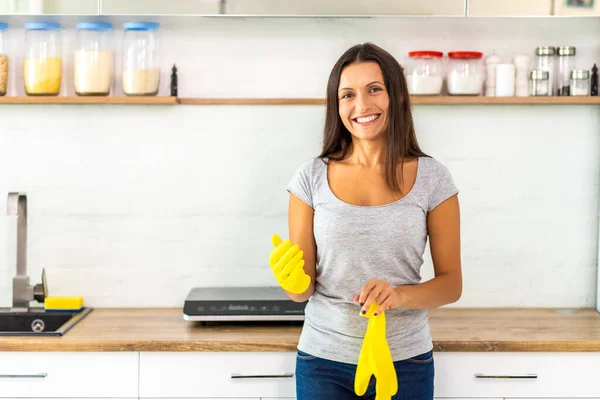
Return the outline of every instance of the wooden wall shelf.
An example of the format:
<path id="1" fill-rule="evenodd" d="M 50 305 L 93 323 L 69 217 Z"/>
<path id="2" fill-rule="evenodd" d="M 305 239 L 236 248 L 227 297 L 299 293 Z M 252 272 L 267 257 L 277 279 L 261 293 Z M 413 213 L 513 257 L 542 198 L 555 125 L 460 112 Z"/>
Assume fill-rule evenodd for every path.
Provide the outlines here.
<path id="1" fill-rule="evenodd" d="M 325 98 L 185 98 L 179 98 L 163 96 L 147 97 L 83 97 L 75 96 L 31 97 L 27 96 L 17 97 L 5 97 L 0 97 L 0 104 L 110 104 L 173 105 L 177 104 L 188 105 L 325 105 Z M 496 104 L 505 105 L 600 105 L 600 96 L 586 97 L 496 97 L 472 96 L 413 96 L 411 100 L 412 104 L 441 105 L 491 105 Z"/>
<path id="2" fill-rule="evenodd" d="M 5 96 L 0 98 L 0 104 L 128 104 L 161 105 L 178 104 L 178 99 L 174 97 L 159 96 L 137 97 L 129 97 L 125 96 L 121 97 L 103 96 L 42 96 L 27 96 L 13 97 Z"/>

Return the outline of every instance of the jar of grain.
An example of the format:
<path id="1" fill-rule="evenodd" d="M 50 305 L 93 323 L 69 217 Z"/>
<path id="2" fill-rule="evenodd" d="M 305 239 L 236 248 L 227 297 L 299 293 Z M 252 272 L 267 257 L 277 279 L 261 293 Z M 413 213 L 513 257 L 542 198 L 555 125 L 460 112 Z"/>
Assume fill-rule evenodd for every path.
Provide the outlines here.
<path id="1" fill-rule="evenodd" d="M 27 95 L 34 96 L 39 96 L 58 95 L 60 92 L 62 76 L 62 67 L 60 31 L 62 25 L 52 22 L 35 22 L 25 24 L 25 38 L 24 75 L 25 91 Z"/>
<path id="2" fill-rule="evenodd" d="M 7 92 L 8 76 L 8 57 L 4 49 L 3 36 L 3 32 L 8 28 L 8 24 L 0 22 L 0 96 L 4 96 Z"/>
<path id="3" fill-rule="evenodd" d="M 157 37 L 156 32 L 160 24 L 153 22 L 128 22 L 124 24 L 124 41 L 123 45 L 124 53 L 124 64 L 122 76 L 123 90 L 124 94 L 130 96 L 154 96 L 158 93 L 160 78 L 160 68 Z"/>
<path id="4" fill-rule="evenodd" d="M 77 45 L 74 56 L 74 84 L 76 94 L 80 96 L 105 96 L 109 94 L 112 86 L 113 68 L 113 55 L 111 35 L 112 31 L 112 24 L 108 23 L 86 22 L 77 23 Z"/>
<path id="5" fill-rule="evenodd" d="M 405 72 L 408 91 L 410 95 L 440 95 L 443 84 L 443 66 L 442 61 L 443 53 L 437 51 L 421 50 L 419 51 L 412 51 L 408 53 L 409 57 L 406 67 Z"/>

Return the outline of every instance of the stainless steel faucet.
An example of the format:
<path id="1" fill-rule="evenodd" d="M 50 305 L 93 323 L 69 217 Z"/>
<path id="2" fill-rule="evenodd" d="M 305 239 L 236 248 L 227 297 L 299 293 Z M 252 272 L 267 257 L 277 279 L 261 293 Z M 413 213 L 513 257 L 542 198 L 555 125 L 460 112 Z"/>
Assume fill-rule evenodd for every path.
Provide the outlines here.
<path id="1" fill-rule="evenodd" d="M 32 286 L 28 283 L 30 278 L 27 275 L 27 198 L 25 193 L 21 192 L 12 192 L 8 194 L 7 207 L 7 216 L 13 216 L 17 218 L 16 268 L 16 275 L 13 279 L 13 310 L 20 311 L 28 311 L 30 302 L 33 300 L 43 303 L 47 294 L 47 288 L 45 270 L 42 273 L 42 283 Z"/>

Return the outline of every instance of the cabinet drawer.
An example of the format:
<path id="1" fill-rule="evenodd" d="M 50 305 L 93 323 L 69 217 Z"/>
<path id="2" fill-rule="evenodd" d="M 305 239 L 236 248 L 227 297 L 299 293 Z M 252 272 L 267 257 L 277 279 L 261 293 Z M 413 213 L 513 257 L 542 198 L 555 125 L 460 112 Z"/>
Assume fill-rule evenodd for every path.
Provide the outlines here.
<path id="1" fill-rule="evenodd" d="M 435 397 L 538 397 L 566 398 L 579 397 L 600 397 L 600 385 L 595 384 L 599 371 L 600 353 L 459 353 L 450 352 L 446 353 L 435 353 Z"/>
<path id="2" fill-rule="evenodd" d="M 114 398 L 137 397 L 138 359 L 138 353 L 110 353 L 50 352 L 6 352 L 0 354 L 0 392 L 2 397 L 93 397 Z"/>
<path id="3" fill-rule="evenodd" d="M 246 398 L 273 397 L 295 397 L 295 352 L 238 352 L 162 353 L 147 352 L 140 354 L 140 397 L 242 397 Z"/>

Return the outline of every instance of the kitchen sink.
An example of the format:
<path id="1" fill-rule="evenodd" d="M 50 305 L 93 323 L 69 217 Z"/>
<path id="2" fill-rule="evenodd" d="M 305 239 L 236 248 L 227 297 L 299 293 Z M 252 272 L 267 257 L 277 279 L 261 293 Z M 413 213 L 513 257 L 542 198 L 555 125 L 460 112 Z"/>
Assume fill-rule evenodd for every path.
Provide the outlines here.
<path id="1" fill-rule="evenodd" d="M 13 311 L 9 308 L 0 308 L 0 336 L 62 336 L 91 312 L 93 308 L 85 308 L 80 311 L 47 311 L 42 308 L 32 308 L 27 311 Z"/>

